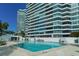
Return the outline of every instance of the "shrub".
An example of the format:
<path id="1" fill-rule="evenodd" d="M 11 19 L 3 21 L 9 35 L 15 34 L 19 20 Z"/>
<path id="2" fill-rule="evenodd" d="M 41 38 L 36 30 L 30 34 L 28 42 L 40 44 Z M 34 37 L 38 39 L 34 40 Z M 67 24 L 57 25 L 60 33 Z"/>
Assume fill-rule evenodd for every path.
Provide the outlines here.
<path id="1" fill-rule="evenodd" d="M 0 41 L 0 47 L 2 45 L 6 45 L 6 41 Z"/>

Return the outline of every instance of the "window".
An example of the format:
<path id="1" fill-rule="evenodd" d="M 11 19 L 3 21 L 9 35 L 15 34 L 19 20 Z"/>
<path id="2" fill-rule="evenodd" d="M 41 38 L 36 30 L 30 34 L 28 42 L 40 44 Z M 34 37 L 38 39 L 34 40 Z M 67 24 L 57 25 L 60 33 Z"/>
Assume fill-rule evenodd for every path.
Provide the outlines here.
<path id="1" fill-rule="evenodd" d="M 53 37 L 50 35 L 38 35 L 41 37 Z"/>
<path id="2" fill-rule="evenodd" d="M 63 37 L 69 37 L 71 35 L 63 35 Z"/>
<path id="3" fill-rule="evenodd" d="M 59 26 L 55 26 L 52 28 L 57 29 L 61 29 L 63 27 Z"/>
<path id="4" fill-rule="evenodd" d="M 71 7 L 71 5 L 67 4 L 63 5 L 62 4 L 62 8 L 69 7 Z"/>
<path id="5" fill-rule="evenodd" d="M 70 9 L 68 8 L 64 9 L 62 9 L 62 12 L 70 11 Z"/>
<path id="6" fill-rule="evenodd" d="M 52 19 L 56 20 L 62 20 L 62 18 L 58 17 Z"/>
<path id="7" fill-rule="evenodd" d="M 61 12 L 61 10 L 60 9 L 57 9 L 53 10 L 53 12 Z"/>
<path id="8" fill-rule="evenodd" d="M 77 26 L 73 26 L 73 28 L 79 28 L 79 25 L 75 25 Z"/>
<path id="9" fill-rule="evenodd" d="M 63 36 L 59 34 L 55 34 L 52 36 L 57 37 L 61 37 Z"/>
<path id="10" fill-rule="evenodd" d="M 53 31 L 46 31 L 46 33 L 53 33 Z"/>
<path id="11" fill-rule="evenodd" d="M 54 8 L 48 8 L 50 9 L 46 9 L 45 12 L 46 12 L 53 9 Z"/>
<path id="12" fill-rule="evenodd" d="M 71 20 L 71 18 L 69 17 L 64 17 L 63 20 Z"/>
<path id="13" fill-rule="evenodd" d="M 62 28 L 66 29 L 64 28 L 70 28 L 70 26 L 63 26 Z"/>
<path id="14" fill-rule="evenodd" d="M 46 13 L 46 15 L 54 13 L 52 12 L 54 11 L 49 11 L 51 12 Z"/>
<path id="15" fill-rule="evenodd" d="M 47 27 L 49 28 L 45 28 L 48 29 L 52 29 L 54 27 Z"/>
<path id="16" fill-rule="evenodd" d="M 69 15 L 70 17 L 70 13 L 65 13 L 61 15 L 64 16 Z"/>
<path id="17" fill-rule="evenodd" d="M 71 22 L 67 21 L 65 22 L 62 23 L 64 24 L 71 24 Z"/>
<path id="18" fill-rule="evenodd" d="M 68 33 L 72 31 L 69 30 L 64 30 L 63 33 Z"/>

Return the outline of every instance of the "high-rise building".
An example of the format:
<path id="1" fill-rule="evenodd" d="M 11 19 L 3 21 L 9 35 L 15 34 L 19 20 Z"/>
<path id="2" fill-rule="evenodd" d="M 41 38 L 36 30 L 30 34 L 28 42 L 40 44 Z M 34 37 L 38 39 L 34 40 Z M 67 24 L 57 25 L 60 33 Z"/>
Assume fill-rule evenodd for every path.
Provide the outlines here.
<path id="1" fill-rule="evenodd" d="M 71 29 L 73 33 L 74 32 L 79 32 L 79 3 L 72 3 L 71 6 L 71 11 L 72 15 L 71 13 L 72 24 L 71 28 L 73 29 Z"/>
<path id="2" fill-rule="evenodd" d="M 25 33 L 27 33 L 27 36 L 30 37 L 69 37 L 71 32 L 75 32 L 79 31 L 79 4 L 77 3 L 27 3 L 26 6 L 27 11 L 26 12 L 25 27 Z"/>
<path id="3" fill-rule="evenodd" d="M 71 17 L 70 16 L 71 12 L 70 14 L 71 6 L 70 4 L 67 4 L 61 3 L 62 4 L 58 3 L 60 4 L 56 3 L 39 3 L 33 4 L 35 3 L 31 4 L 27 4 L 28 8 L 28 10 L 26 14 L 27 14 L 29 24 L 28 28 L 29 26 L 28 31 L 28 36 L 33 37 L 68 37 L 71 31 L 70 28 L 71 30 Z"/>
<path id="4" fill-rule="evenodd" d="M 17 31 L 18 33 L 22 31 L 25 31 L 25 25 L 26 13 L 26 9 L 19 9 L 17 12 Z"/>

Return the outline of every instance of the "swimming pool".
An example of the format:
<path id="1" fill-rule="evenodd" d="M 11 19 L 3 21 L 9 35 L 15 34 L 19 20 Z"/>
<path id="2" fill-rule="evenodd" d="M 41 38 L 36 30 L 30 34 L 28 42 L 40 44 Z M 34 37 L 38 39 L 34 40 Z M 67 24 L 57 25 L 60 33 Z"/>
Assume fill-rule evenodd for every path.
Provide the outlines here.
<path id="1" fill-rule="evenodd" d="M 46 50 L 52 48 L 56 48 L 62 46 L 60 44 L 55 42 L 49 43 L 45 42 L 47 43 L 43 42 L 45 43 L 39 42 L 34 43 L 32 42 L 23 42 L 25 43 L 18 44 L 18 47 L 28 50 L 32 51 L 33 52 L 41 51 L 42 50 Z"/>

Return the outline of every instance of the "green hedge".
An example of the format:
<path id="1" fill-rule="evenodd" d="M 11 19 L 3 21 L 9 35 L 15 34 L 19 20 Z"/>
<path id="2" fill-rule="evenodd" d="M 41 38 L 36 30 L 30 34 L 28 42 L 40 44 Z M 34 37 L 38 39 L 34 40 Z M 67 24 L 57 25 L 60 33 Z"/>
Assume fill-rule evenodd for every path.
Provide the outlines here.
<path id="1" fill-rule="evenodd" d="M 6 41 L 0 41 L 0 47 L 2 45 L 6 45 Z"/>

